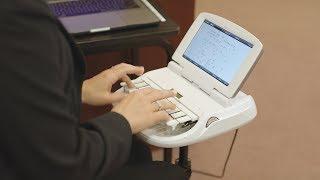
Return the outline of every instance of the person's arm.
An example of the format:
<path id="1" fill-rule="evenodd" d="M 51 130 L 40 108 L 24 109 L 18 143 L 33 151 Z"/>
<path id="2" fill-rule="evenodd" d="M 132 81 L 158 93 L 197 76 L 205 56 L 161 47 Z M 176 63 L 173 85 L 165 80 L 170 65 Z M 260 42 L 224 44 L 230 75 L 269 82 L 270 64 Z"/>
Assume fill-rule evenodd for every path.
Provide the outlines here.
<path id="1" fill-rule="evenodd" d="M 52 18 L 47 14 L 48 9 L 44 1 L 6 0 L 1 0 L 0 5 L 0 52 L 1 59 L 0 64 L 0 105 L 1 115 L 0 138 L 0 153 L 5 155 L 5 166 L 22 179 L 57 179 L 61 180 L 84 179 L 94 179 L 107 176 L 110 172 L 124 164 L 129 156 L 131 144 L 132 133 L 137 133 L 160 122 L 169 118 L 165 110 L 174 108 L 174 104 L 166 103 L 160 106 L 155 101 L 174 96 L 172 91 L 161 91 L 148 88 L 131 94 L 121 100 L 118 105 L 113 108 L 112 112 L 91 120 L 84 125 L 80 125 L 77 113 L 81 99 L 80 88 L 73 82 L 74 78 L 73 60 L 69 45 Z"/>
<path id="2" fill-rule="evenodd" d="M 21 179 L 53 179 L 57 180 L 88 179 L 92 180 L 99 176 L 106 176 L 110 171 L 123 165 L 126 161 L 130 151 L 132 133 L 129 124 L 123 116 L 114 112 L 106 114 L 91 121 L 83 126 L 79 125 L 79 118 L 71 112 L 78 107 L 72 103 L 72 95 L 69 90 L 73 88 L 72 79 L 72 60 L 72 56 L 63 36 L 54 23 L 42 10 L 43 3 L 35 5 L 39 1 L 5 0 L 0 3 L 1 18 L 0 29 L 0 108 L 1 114 L 0 137 L 1 151 L 6 154 L 8 168 L 14 170 Z"/>

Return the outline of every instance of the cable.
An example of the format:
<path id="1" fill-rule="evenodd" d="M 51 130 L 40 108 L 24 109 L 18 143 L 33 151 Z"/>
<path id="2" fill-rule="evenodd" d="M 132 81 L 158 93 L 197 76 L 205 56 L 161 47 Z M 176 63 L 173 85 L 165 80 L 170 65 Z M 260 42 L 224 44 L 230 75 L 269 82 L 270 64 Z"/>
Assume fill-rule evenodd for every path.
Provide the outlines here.
<path id="1" fill-rule="evenodd" d="M 198 170 L 192 170 L 193 174 L 194 173 L 203 174 L 201 175 L 217 178 L 223 178 L 225 174 L 226 168 L 228 164 L 233 148 L 234 144 L 238 134 L 238 129 L 236 129 L 234 134 L 232 142 L 229 149 L 228 154 L 223 167 L 222 173 L 219 175 L 213 174 Z"/>

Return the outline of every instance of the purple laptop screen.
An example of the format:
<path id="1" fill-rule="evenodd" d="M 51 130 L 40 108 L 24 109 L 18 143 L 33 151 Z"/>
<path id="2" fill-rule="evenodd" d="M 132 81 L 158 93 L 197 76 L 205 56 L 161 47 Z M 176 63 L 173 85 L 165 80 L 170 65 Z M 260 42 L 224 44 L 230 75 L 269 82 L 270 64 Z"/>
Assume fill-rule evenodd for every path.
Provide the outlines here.
<path id="1" fill-rule="evenodd" d="M 54 1 L 50 1 L 49 6 L 49 7 L 55 16 L 60 17 L 74 16 L 81 15 L 97 13 L 105 12 L 110 11 L 114 11 L 126 9 L 138 8 L 139 6 L 133 1 L 135 0 L 64 0 L 66 1 L 61 0 L 58 0 Z"/>

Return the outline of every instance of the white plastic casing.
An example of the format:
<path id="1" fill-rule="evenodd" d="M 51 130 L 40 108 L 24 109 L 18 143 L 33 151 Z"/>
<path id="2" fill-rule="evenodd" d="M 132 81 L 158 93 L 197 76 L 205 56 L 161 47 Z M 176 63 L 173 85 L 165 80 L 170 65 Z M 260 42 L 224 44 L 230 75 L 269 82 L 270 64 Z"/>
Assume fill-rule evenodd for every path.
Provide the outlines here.
<path id="1" fill-rule="evenodd" d="M 229 106 L 222 110 L 217 112 L 209 112 L 202 115 L 199 119 L 195 126 L 188 131 L 182 134 L 175 136 L 168 137 L 158 136 L 154 134 L 143 132 L 139 134 L 142 139 L 146 142 L 155 146 L 167 148 L 180 147 L 189 145 L 203 141 L 207 139 L 212 138 L 221 134 L 238 128 L 248 123 L 256 117 L 257 111 L 255 103 L 252 97 L 241 92 L 240 93 L 242 97 L 235 101 L 230 104 Z M 212 123 L 207 127 L 207 122 L 212 117 L 216 117 L 220 119 Z"/>

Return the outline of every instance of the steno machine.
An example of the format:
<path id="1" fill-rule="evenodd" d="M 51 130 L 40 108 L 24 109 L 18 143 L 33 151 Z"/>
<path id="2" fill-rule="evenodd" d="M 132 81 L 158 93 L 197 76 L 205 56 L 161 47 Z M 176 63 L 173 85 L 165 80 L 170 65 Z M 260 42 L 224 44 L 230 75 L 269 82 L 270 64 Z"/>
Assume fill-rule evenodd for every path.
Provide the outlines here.
<path id="1" fill-rule="evenodd" d="M 171 118 L 169 121 L 158 124 L 151 128 L 143 131 L 139 135 L 144 141 L 152 145 L 165 148 L 182 147 L 178 163 L 185 168 L 191 173 L 191 165 L 187 155 L 187 146 L 192 144 L 197 143 L 224 133 L 238 128 L 248 123 L 255 118 L 257 111 L 253 97 L 240 91 L 243 84 L 262 54 L 263 50 L 263 45 L 256 37 L 240 26 L 219 16 L 207 13 L 201 13 L 194 22 L 179 45 L 167 67 L 151 71 L 144 74 L 133 81 L 135 88 L 129 88 L 122 83 L 123 88 L 118 90 L 129 93 L 136 90 L 149 87 L 157 89 L 174 89 L 177 93 L 176 97 L 170 98 L 163 100 L 173 102 L 177 107 L 176 109 L 167 111 Z"/>

